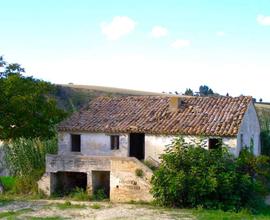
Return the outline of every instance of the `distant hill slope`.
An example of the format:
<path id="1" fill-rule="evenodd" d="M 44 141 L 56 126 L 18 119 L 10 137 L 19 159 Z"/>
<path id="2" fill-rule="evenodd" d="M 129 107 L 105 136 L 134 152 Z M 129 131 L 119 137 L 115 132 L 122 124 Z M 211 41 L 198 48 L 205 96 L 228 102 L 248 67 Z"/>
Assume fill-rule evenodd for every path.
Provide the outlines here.
<path id="1" fill-rule="evenodd" d="M 73 112 L 77 110 L 86 104 L 90 101 L 100 96 L 117 96 L 140 95 L 158 95 L 175 96 L 177 95 L 151 92 L 134 90 L 118 88 L 111 87 L 107 87 L 88 85 L 60 84 L 62 85 L 56 85 L 56 89 L 53 95 L 57 100 L 58 106 L 63 109 L 69 112 Z M 260 120 L 261 126 L 264 126 L 266 120 L 270 121 L 270 103 L 254 103 Z"/>
<path id="2" fill-rule="evenodd" d="M 255 103 L 255 105 L 259 119 L 260 120 L 261 128 L 263 129 L 266 127 L 264 126 L 269 126 L 270 118 L 270 103 Z"/>
<path id="3" fill-rule="evenodd" d="M 70 84 L 66 85 L 62 84 L 60 85 L 56 85 L 56 89 L 53 95 L 56 99 L 59 107 L 69 112 L 73 112 L 77 110 L 86 104 L 93 99 L 100 96 L 117 96 L 140 95 L 163 95 L 165 94 L 143 91 L 133 90 L 117 88 L 87 85 L 78 85 Z"/>

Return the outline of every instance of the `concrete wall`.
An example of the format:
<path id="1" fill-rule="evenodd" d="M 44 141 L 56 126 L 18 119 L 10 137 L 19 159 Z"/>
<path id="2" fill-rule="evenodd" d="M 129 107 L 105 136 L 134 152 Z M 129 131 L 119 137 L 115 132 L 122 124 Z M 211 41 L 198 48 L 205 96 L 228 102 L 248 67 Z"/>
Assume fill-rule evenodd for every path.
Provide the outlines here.
<path id="1" fill-rule="evenodd" d="M 102 133 L 71 133 L 74 134 L 80 134 L 81 136 L 81 151 L 80 153 L 76 152 L 71 152 L 71 137 L 70 133 L 62 132 L 60 132 L 58 136 L 58 154 L 74 154 L 104 156 L 121 156 L 125 157 L 128 156 L 128 135 L 126 134 L 120 134 L 119 141 L 119 149 L 117 150 L 111 150 L 110 139 L 110 135 L 109 135 Z"/>
<path id="2" fill-rule="evenodd" d="M 260 126 L 258 117 L 254 106 L 253 103 L 250 103 L 242 121 L 237 138 L 237 155 L 238 155 L 242 147 L 251 145 L 253 139 L 253 151 L 255 155 L 259 155 L 261 153 L 260 134 Z M 242 140 L 243 140 L 242 146 L 241 145 L 241 133 L 243 136 Z"/>
<path id="3" fill-rule="evenodd" d="M 115 202 L 140 201 L 140 200 L 147 201 L 151 201 L 153 198 L 149 191 L 151 186 L 150 182 L 153 172 L 142 163 L 135 158 L 124 157 L 94 156 L 65 155 L 48 155 L 46 158 L 46 172 L 38 183 L 39 189 L 48 195 L 52 194 L 54 192 L 57 179 L 55 177 L 58 172 L 82 172 L 87 174 L 87 188 L 90 195 L 93 191 L 93 180 L 92 175 L 93 171 L 110 171 L 110 200 Z M 136 174 L 136 169 L 141 169 L 144 175 L 139 178 Z"/>

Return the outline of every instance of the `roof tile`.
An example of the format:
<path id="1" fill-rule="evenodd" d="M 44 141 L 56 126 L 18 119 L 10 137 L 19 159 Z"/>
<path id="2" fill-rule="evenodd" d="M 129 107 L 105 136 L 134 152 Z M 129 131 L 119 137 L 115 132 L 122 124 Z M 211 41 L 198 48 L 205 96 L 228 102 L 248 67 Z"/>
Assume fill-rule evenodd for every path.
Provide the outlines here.
<path id="1" fill-rule="evenodd" d="M 72 115 L 66 120 L 60 123 L 58 127 L 58 131 L 76 131 L 95 132 L 118 133 L 141 132 L 155 134 L 176 134 L 195 135 L 218 136 L 236 136 L 238 132 L 241 122 L 249 104 L 252 102 L 252 97 L 241 96 L 236 98 L 228 97 L 180 97 L 185 105 L 176 111 L 171 111 L 169 107 L 170 97 L 158 96 L 129 96 L 127 97 L 100 97 L 94 100 L 87 106 Z"/>

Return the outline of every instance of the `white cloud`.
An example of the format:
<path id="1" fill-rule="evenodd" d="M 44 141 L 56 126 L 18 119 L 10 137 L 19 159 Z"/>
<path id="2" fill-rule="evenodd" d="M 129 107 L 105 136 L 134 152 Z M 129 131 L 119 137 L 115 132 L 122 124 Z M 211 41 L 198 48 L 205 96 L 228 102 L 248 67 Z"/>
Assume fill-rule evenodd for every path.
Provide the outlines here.
<path id="1" fill-rule="evenodd" d="M 221 31 L 217 31 L 219 32 L 216 32 L 216 36 L 221 37 L 225 36 L 225 32 Z"/>
<path id="2" fill-rule="evenodd" d="M 191 45 L 191 41 L 190 40 L 178 39 L 179 40 L 175 40 L 171 45 L 171 47 L 176 48 L 180 48 L 187 47 Z"/>
<path id="3" fill-rule="evenodd" d="M 110 40 L 116 40 L 130 33 L 134 30 L 137 23 L 133 20 L 130 18 L 126 16 L 115 16 L 112 20 L 111 22 L 102 22 L 100 26 L 101 28 L 102 33 Z"/>
<path id="4" fill-rule="evenodd" d="M 165 27 L 159 26 L 154 26 L 151 31 L 151 36 L 154 38 L 159 38 L 164 37 L 168 35 L 168 31 Z"/>
<path id="5" fill-rule="evenodd" d="M 259 15 L 258 14 L 257 19 L 258 24 L 265 26 L 270 26 L 270 16 Z"/>

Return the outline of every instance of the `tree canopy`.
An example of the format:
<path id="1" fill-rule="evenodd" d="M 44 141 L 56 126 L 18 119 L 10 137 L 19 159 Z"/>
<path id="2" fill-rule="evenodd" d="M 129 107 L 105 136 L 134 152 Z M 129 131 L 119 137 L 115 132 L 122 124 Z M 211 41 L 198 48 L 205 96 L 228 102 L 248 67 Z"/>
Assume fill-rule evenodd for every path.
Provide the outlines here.
<path id="1" fill-rule="evenodd" d="M 201 85 L 199 88 L 199 92 L 200 96 L 209 96 L 214 95 L 214 94 L 213 90 L 206 85 Z"/>
<path id="2" fill-rule="evenodd" d="M 48 138 L 55 135 L 55 125 L 62 120 L 67 114 L 62 110 L 57 108 L 55 99 L 50 96 L 51 92 L 54 90 L 54 86 L 47 82 L 23 75 L 24 71 L 20 64 L 15 63 L 11 64 L 7 64 L 1 56 L 0 62 L 3 70 L 0 74 L 0 139 L 12 139 L 20 137 L 31 138 L 33 137 Z"/>

